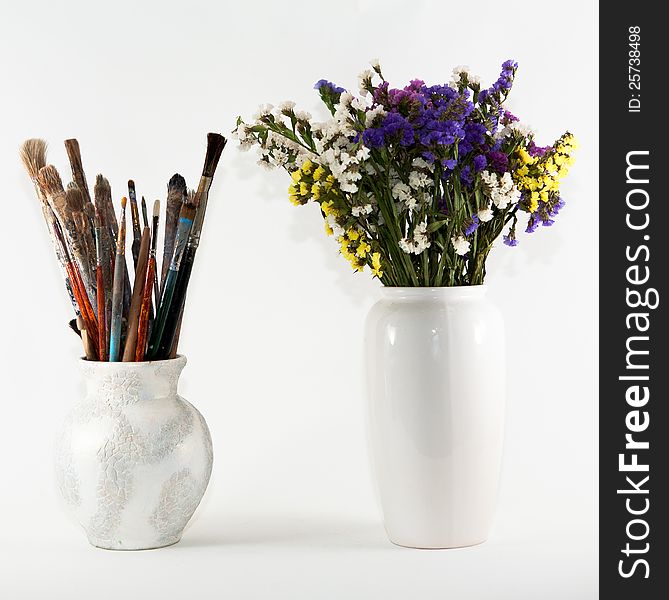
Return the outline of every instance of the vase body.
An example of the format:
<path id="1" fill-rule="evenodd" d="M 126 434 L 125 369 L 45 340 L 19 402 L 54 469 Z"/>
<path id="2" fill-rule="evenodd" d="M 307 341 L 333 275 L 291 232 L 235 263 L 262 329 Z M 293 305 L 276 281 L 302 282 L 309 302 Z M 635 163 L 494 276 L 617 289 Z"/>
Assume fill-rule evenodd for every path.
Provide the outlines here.
<path id="1" fill-rule="evenodd" d="M 56 470 L 58 485 L 68 508 L 84 529 L 91 544 L 105 549 L 132 550 L 156 548 L 176 543 L 203 496 L 209 480 L 213 460 L 211 437 L 203 417 L 194 407 L 177 394 L 177 383 L 186 360 L 183 356 L 170 360 L 134 363 L 81 361 L 87 393 L 67 417 L 56 444 Z"/>
<path id="2" fill-rule="evenodd" d="M 503 321 L 499 312 L 487 299 L 485 285 L 447 288 L 382 288 L 383 298 L 373 306 L 366 320 L 365 347 L 372 465 L 389 539 L 398 545 L 420 548 L 451 548 L 479 544 L 487 538 L 496 504 L 503 438 L 505 387 L 505 345 Z"/>

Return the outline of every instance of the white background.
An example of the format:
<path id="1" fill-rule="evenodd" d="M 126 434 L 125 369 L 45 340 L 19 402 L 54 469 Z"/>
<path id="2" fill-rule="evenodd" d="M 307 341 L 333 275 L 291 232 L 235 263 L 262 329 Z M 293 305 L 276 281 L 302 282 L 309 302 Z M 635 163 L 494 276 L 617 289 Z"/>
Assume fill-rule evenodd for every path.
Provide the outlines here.
<path id="1" fill-rule="evenodd" d="M 0 153 L 3 251 L 0 444 L 0 597 L 8 600 L 48 598 L 266 598 L 279 599 L 404 598 L 587 599 L 596 597 L 596 111 L 595 3 L 389 1 L 285 2 L 3 2 L 0 11 Z M 385 536 L 368 469 L 361 352 L 363 319 L 378 295 L 378 282 L 352 273 L 324 232 L 316 207 L 295 208 L 286 200 L 287 175 L 265 172 L 231 143 L 224 153 L 214 185 L 191 290 L 180 350 L 190 358 L 179 388 L 206 416 L 214 438 L 215 466 L 209 489 L 181 543 L 168 549 L 141 553 L 115 553 L 89 548 L 83 533 L 64 516 L 54 489 L 51 448 L 56 429 L 82 389 L 77 362 L 81 347 L 67 326 L 70 310 L 33 190 L 18 160 L 18 147 L 25 138 L 39 136 L 50 141 L 49 160 L 69 173 L 62 140 L 77 136 L 90 182 L 101 171 L 111 180 L 117 202 L 131 177 L 147 200 L 164 197 L 167 180 L 177 170 L 194 186 L 201 170 L 206 131 L 230 132 L 238 113 L 250 118 L 259 103 L 287 100 L 324 117 L 312 84 L 322 77 L 354 89 L 357 75 L 372 57 L 380 57 L 386 77 L 399 86 L 416 76 L 434 84 L 448 81 L 452 66 L 466 63 L 488 83 L 496 79 L 501 61 L 514 57 L 521 64 L 508 107 L 538 130 L 538 141 L 549 143 L 569 127 L 581 141 L 577 162 L 563 188 L 567 206 L 554 227 L 522 238 L 515 250 L 500 245 L 489 260 L 489 293 L 504 313 L 508 328 L 508 423 L 499 508 L 490 541 L 480 547 L 450 551 L 416 551 L 391 546 Z"/>

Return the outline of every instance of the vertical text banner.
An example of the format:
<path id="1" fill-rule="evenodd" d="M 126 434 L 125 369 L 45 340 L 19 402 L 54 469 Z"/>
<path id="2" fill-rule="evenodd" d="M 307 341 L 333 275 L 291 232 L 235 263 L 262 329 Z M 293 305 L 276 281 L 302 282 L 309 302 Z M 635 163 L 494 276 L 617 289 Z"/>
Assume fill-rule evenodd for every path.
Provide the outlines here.
<path id="1" fill-rule="evenodd" d="M 669 187 L 662 182 L 669 174 L 665 137 L 669 135 L 669 102 L 666 92 L 665 45 L 669 39 L 663 24 L 661 4 L 641 1 L 620 8 L 601 2 L 600 11 L 600 401 L 600 598 L 668 599 L 669 595 L 668 532 L 669 423 L 668 415 L 669 335 L 665 306 L 669 301 L 666 284 L 669 274 Z"/>

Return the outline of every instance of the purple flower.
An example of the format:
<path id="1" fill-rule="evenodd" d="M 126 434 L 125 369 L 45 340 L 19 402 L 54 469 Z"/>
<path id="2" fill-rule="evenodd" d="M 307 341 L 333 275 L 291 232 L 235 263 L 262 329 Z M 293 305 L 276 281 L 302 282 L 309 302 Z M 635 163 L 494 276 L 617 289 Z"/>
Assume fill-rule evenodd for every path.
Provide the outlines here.
<path id="1" fill-rule="evenodd" d="M 460 179 L 462 184 L 468 187 L 472 186 L 473 180 L 473 175 L 471 169 L 469 165 L 463 167 L 460 173 Z"/>
<path id="2" fill-rule="evenodd" d="M 507 60 L 502 65 L 502 69 L 499 77 L 495 83 L 489 88 L 486 90 L 481 90 L 478 96 L 479 103 L 483 103 L 490 97 L 492 97 L 494 101 L 500 102 L 512 87 L 515 72 L 518 66 L 517 62 L 513 60 Z"/>
<path id="3" fill-rule="evenodd" d="M 500 151 L 492 151 L 487 154 L 487 158 L 488 164 L 492 170 L 500 174 L 502 174 L 508 171 L 508 163 L 509 165 L 508 157 L 506 154 Z"/>
<path id="4" fill-rule="evenodd" d="M 533 233 L 538 228 L 541 223 L 541 219 L 534 212 L 530 217 L 526 229 L 526 233 Z"/>
<path id="5" fill-rule="evenodd" d="M 453 159 L 445 159 L 441 161 L 441 162 L 444 167 L 453 170 L 457 164 L 457 160 Z"/>
<path id="6" fill-rule="evenodd" d="M 540 157 L 544 156 L 547 151 L 551 148 L 550 146 L 542 147 L 536 146 L 533 141 L 528 145 L 527 150 L 528 154 L 533 157 Z"/>
<path id="7" fill-rule="evenodd" d="M 473 161 L 474 163 L 474 167 L 476 172 L 479 172 L 483 170 L 487 165 L 487 161 L 485 156 L 483 155 L 479 155 L 475 156 Z"/>
<path id="8" fill-rule="evenodd" d="M 508 246 L 513 247 L 517 246 L 519 241 L 515 238 L 515 234 L 512 230 L 508 235 L 504 235 L 503 238 L 503 243 Z"/>
<path id="9" fill-rule="evenodd" d="M 315 89 L 322 93 L 327 91 L 333 94 L 343 94 L 346 90 L 324 79 L 321 79 L 315 83 L 314 88 Z"/>
<path id="10" fill-rule="evenodd" d="M 471 218 L 467 220 L 463 232 L 465 236 L 471 235 L 479 226 L 480 222 L 478 217 L 475 213 Z"/>
<path id="11" fill-rule="evenodd" d="M 413 128 L 407 119 L 398 113 L 389 113 L 384 119 L 382 123 L 379 127 L 369 128 L 364 131 L 362 135 L 364 144 L 371 148 L 378 148 L 386 145 L 399 143 L 402 146 L 410 146 L 414 141 L 414 132 Z"/>

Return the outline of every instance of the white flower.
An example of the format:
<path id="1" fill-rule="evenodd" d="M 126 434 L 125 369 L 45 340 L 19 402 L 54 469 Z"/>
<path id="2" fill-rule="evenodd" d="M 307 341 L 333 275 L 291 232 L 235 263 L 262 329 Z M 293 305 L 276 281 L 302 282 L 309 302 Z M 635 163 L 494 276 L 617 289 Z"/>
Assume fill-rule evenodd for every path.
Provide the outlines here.
<path id="1" fill-rule="evenodd" d="M 338 224 L 334 215 L 331 214 L 326 217 L 327 225 L 332 229 L 334 236 L 339 237 L 345 235 L 345 230 Z"/>
<path id="2" fill-rule="evenodd" d="M 282 113 L 288 113 L 292 112 L 296 104 L 294 101 L 282 101 L 278 106 L 278 110 Z"/>
<path id="3" fill-rule="evenodd" d="M 370 84 L 373 76 L 373 71 L 368 69 L 364 69 L 358 76 L 359 89 L 360 93 L 363 97 L 368 94 L 368 90 L 366 86 Z"/>
<path id="4" fill-rule="evenodd" d="M 427 236 L 427 222 L 426 220 L 416 226 L 414 230 L 413 239 L 404 238 L 399 241 L 399 246 L 405 253 L 418 255 L 431 246 L 431 243 Z"/>
<path id="5" fill-rule="evenodd" d="M 412 171 L 409 176 L 409 184 L 413 189 L 417 190 L 430 186 L 431 181 L 427 174 L 421 171 Z"/>
<path id="6" fill-rule="evenodd" d="M 496 139 L 500 139 L 511 136 L 516 135 L 523 137 L 528 137 L 534 133 L 533 129 L 528 125 L 524 124 L 519 121 L 515 121 L 510 123 L 500 130 L 496 132 L 495 137 Z"/>
<path id="7" fill-rule="evenodd" d="M 450 83 L 450 87 L 456 88 L 460 82 L 462 77 L 465 76 L 469 85 L 480 85 L 480 77 L 471 73 L 468 66 L 464 65 L 461 65 L 454 68 L 452 74 L 452 78 Z"/>
<path id="8" fill-rule="evenodd" d="M 308 121 L 311 119 L 312 115 L 307 111 L 295 111 L 295 115 L 298 120 L 303 121 Z"/>
<path id="9" fill-rule="evenodd" d="M 274 105 L 266 103 L 267 104 L 261 104 L 256 112 L 253 117 L 256 121 L 260 121 L 262 118 L 271 114 Z"/>
<path id="10" fill-rule="evenodd" d="M 463 256 L 469 251 L 470 247 L 470 242 L 466 240 L 462 234 L 457 236 L 453 236 L 451 239 L 452 244 L 455 250 L 456 254 Z"/>
<path id="11" fill-rule="evenodd" d="M 399 182 L 394 185 L 391 191 L 392 197 L 402 203 L 412 211 L 417 205 L 417 200 L 409 186 L 402 182 Z"/>
<path id="12" fill-rule="evenodd" d="M 493 219 L 493 212 L 491 207 L 490 206 L 480 210 L 477 214 L 478 217 L 481 222 L 488 222 Z"/>
<path id="13" fill-rule="evenodd" d="M 481 178 L 488 189 L 490 198 L 495 206 L 503 211 L 510 205 L 517 203 L 520 199 L 521 193 L 515 186 L 509 172 L 505 173 L 501 177 L 494 173 L 485 170 L 481 172 Z"/>
<path id="14" fill-rule="evenodd" d="M 367 204 L 360 206 L 353 206 L 351 210 L 353 216 L 358 217 L 364 215 L 371 214 L 373 210 L 372 204 Z"/>
<path id="15" fill-rule="evenodd" d="M 380 69 L 380 62 L 378 58 L 372 58 L 369 62 L 370 65 L 375 71 Z"/>
<path id="16" fill-rule="evenodd" d="M 257 161 L 257 164 L 269 171 L 273 170 L 275 168 L 275 164 L 274 164 L 268 160 L 263 159 L 262 157 L 261 159 Z"/>
<path id="17" fill-rule="evenodd" d="M 383 105 L 379 105 L 372 109 L 367 111 L 365 117 L 365 123 L 366 127 L 372 126 L 374 121 L 378 117 L 382 117 L 386 115 Z"/>
<path id="18" fill-rule="evenodd" d="M 424 159 L 420 157 L 415 157 L 412 162 L 412 166 L 421 169 L 421 168 L 426 169 L 433 171 L 434 169 L 434 165 L 428 162 Z"/>

